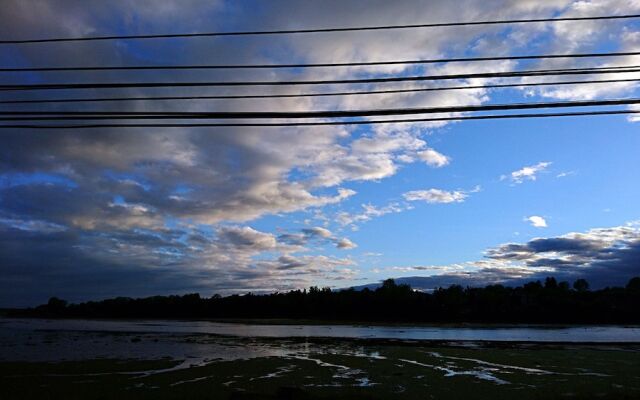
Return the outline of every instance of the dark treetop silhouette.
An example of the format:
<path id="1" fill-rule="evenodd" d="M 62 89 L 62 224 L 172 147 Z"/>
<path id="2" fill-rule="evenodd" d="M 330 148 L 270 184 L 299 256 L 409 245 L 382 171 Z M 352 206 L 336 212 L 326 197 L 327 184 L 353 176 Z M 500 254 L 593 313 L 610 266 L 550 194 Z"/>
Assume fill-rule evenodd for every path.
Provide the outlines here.
<path id="1" fill-rule="evenodd" d="M 365 289 L 358 291 L 353 289 L 333 291 L 329 288 L 315 288 L 263 295 L 246 294 L 223 297 L 216 295 L 203 299 L 198 293 L 179 296 L 159 296 L 137 299 L 122 297 L 100 301 L 68 305 L 66 301 L 53 297 L 48 304 L 25 310 L 13 310 L 11 316 L 66 318 L 70 317 L 99 318 L 285 318 L 327 320 L 409 322 L 503 322 L 526 323 L 640 323 L 640 277 L 632 278 L 625 287 L 610 287 L 590 292 L 587 280 L 579 279 L 570 287 L 569 282 L 558 282 L 550 276 L 544 283 L 536 281 L 517 287 L 490 285 L 483 288 L 464 288 L 458 285 L 437 289 L 430 293 L 415 291 L 408 285 L 397 285 L 392 278 L 387 280 L 376 290 Z"/>

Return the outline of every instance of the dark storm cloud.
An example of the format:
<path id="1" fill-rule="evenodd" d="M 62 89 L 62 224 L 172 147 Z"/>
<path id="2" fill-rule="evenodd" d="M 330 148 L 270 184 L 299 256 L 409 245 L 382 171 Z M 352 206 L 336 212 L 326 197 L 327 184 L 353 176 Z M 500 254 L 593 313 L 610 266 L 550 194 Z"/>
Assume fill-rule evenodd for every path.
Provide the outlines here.
<path id="1" fill-rule="evenodd" d="M 340 265 L 340 261 L 330 258 L 282 256 L 273 262 L 253 264 L 251 257 L 268 247 L 272 249 L 276 246 L 271 235 L 253 230 L 233 227 L 223 230 L 218 237 L 208 237 L 204 234 L 185 237 L 185 232 L 178 230 L 111 230 L 107 232 L 77 229 L 55 231 L 35 230 L 39 225 L 29 225 L 30 231 L 22 224 L 20 229 L 7 224 L 17 225 L 16 220 L 0 219 L 0 285 L 3 289 L 0 296 L 1 303 L 12 306 L 32 305 L 43 302 L 53 295 L 76 301 L 108 297 L 115 294 L 129 296 L 143 296 L 161 293 L 181 293 L 197 291 L 207 296 L 217 292 L 280 290 L 292 283 L 307 285 L 303 275 L 326 273 L 326 266 Z M 281 274 L 277 270 L 293 268 L 301 268 L 298 272 Z"/>
<path id="2" fill-rule="evenodd" d="M 562 252 L 568 254 L 574 254 L 579 255 L 596 251 L 601 250 L 601 243 L 597 241 L 586 239 L 566 238 L 560 237 L 558 238 L 551 238 L 535 239 L 523 245 L 519 244 L 509 244 L 489 251 L 489 257 L 504 259 L 510 258 L 519 259 L 526 259 L 531 253 Z"/>
<path id="3" fill-rule="evenodd" d="M 635 223 L 625 226 L 603 229 L 593 229 L 585 233 L 575 233 L 553 238 L 538 238 L 521 245 L 513 244 L 502 245 L 487 252 L 488 259 L 498 261 L 505 261 L 516 260 L 522 263 L 527 267 L 538 268 L 551 268 L 561 274 L 572 276 L 583 274 L 591 275 L 595 274 L 602 275 L 599 271 L 609 271 L 609 281 L 618 281 L 622 278 L 628 278 L 632 273 L 640 274 L 640 259 L 638 259 L 638 250 L 640 246 L 640 232 Z M 623 273 L 624 277 L 618 277 L 619 273 Z"/>
<path id="4" fill-rule="evenodd" d="M 153 294 L 157 289 L 181 292 L 200 285 L 196 276 L 169 269 L 162 274 L 134 265 L 121 264 L 87 251 L 82 247 L 88 241 L 75 231 L 68 231 L 51 234 L 45 234 L 14 229 L 3 229 L 0 244 L 0 286 L 2 286 L 0 301 L 5 305 L 22 306 L 36 304 L 46 301 L 49 296 L 62 296 L 72 300 L 107 297 L 115 293 L 133 296 Z"/>
<path id="5" fill-rule="evenodd" d="M 467 263 L 467 267 L 476 267 L 474 271 L 456 271 L 460 266 L 431 267 L 425 266 L 411 267 L 403 269 L 416 271 L 425 270 L 450 269 L 454 271 L 425 277 L 418 276 L 397 278 L 398 283 L 406 283 L 418 289 L 427 290 L 456 284 L 466 286 L 481 286 L 497 283 L 508 285 L 518 285 L 534 280 L 542 280 L 550 276 L 571 282 L 581 278 L 587 279 L 594 288 L 625 285 L 631 277 L 640 276 L 640 223 L 634 222 L 623 226 L 590 230 L 585 233 L 572 233 L 558 237 L 544 238 L 536 238 L 522 244 L 509 243 L 487 250 L 487 260 Z"/>

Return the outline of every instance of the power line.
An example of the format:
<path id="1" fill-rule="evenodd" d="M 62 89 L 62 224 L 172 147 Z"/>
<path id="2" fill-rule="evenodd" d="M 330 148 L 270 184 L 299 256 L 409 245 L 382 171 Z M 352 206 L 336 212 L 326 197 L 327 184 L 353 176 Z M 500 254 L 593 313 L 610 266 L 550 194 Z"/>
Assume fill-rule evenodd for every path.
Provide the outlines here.
<path id="1" fill-rule="evenodd" d="M 34 100 L 0 100 L 0 104 L 36 104 L 59 103 L 91 102 L 134 101 L 190 100 L 208 100 L 251 99 L 282 98 L 312 97 L 366 95 L 441 91 L 456 90 L 483 89 L 521 87 L 530 87 L 564 85 L 595 84 L 612 83 L 639 82 L 640 78 L 636 79 L 620 79 L 546 82 L 502 84 L 477 85 L 439 87 L 383 90 L 340 92 L 284 94 L 242 95 L 186 96 L 131 97 L 91 98 L 46 99 Z"/>
<path id="2" fill-rule="evenodd" d="M 409 76 L 382 78 L 375 78 L 328 80 L 278 81 L 226 81 L 204 82 L 143 82 L 121 83 L 76 83 L 42 84 L 0 85 L 0 91 L 47 90 L 105 89 L 124 88 L 180 87 L 242 86 L 273 86 L 296 85 L 346 84 L 379 83 L 409 81 L 423 81 L 446 80 L 480 78 L 492 78 L 538 76 L 563 75 L 578 75 L 598 73 L 615 73 L 640 72 L 640 66 L 625 66 L 623 67 L 602 67 L 559 69 L 533 70 L 502 72 L 473 73 L 445 75 Z"/>
<path id="3" fill-rule="evenodd" d="M 117 35 L 82 37 L 52 38 L 19 39 L 11 40 L 1 40 L 0 44 L 19 44 L 67 42 L 118 40 L 147 39 L 176 38 L 212 37 L 233 36 L 244 36 L 269 35 L 319 33 L 338 32 L 390 30 L 424 28 L 467 26 L 515 24 L 549 22 L 578 21 L 611 20 L 633 19 L 640 18 L 640 14 L 633 14 L 629 15 L 613 15 L 586 17 L 569 17 L 547 18 L 480 21 L 434 23 L 392 25 L 351 27 L 325 28 L 279 30 L 213 32 L 158 34 L 136 35 Z"/>
<path id="4" fill-rule="evenodd" d="M 357 62 L 323 63 L 274 64 L 239 64 L 217 65 L 184 65 L 162 66 L 153 65 L 145 66 L 80 66 L 58 67 L 6 67 L 0 68 L 0 72 L 65 72 L 100 71 L 157 70 L 199 70 L 222 69 L 265 69 L 298 68 L 341 67 L 368 66 L 391 65 L 424 64 L 497 61 L 512 60 L 555 59 L 633 56 L 640 55 L 640 52 L 610 52 L 606 53 L 549 54 L 536 55 L 502 56 L 459 58 L 448 58 L 430 59 Z"/>
<path id="5" fill-rule="evenodd" d="M 0 129 L 81 129 L 104 128 L 188 128 L 211 127 L 291 127 L 314 126 L 364 125 L 402 123 L 438 122 L 451 121 L 480 120 L 505 119 L 538 118 L 613 115 L 640 114 L 640 111 L 628 110 L 608 110 L 606 111 L 572 112 L 554 113 L 541 113 L 511 114 L 445 117 L 406 119 L 339 121 L 305 122 L 271 123 L 198 123 L 144 124 L 99 124 L 65 125 L 0 124 Z"/>
<path id="6" fill-rule="evenodd" d="M 103 111 L 94 112 L 80 111 L 0 111 L 0 121 L 75 120 L 125 119 L 281 119 L 336 118 L 347 118 L 398 115 L 409 115 L 437 113 L 500 111 L 530 109 L 606 106 L 612 106 L 640 104 L 640 98 L 630 98 L 626 99 L 548 102 L 538 103 L 522 103 L 456 106 L 391 109 L 353 110 L 289 111 L 259 111 L 237 112 L 137 112 Z"/>

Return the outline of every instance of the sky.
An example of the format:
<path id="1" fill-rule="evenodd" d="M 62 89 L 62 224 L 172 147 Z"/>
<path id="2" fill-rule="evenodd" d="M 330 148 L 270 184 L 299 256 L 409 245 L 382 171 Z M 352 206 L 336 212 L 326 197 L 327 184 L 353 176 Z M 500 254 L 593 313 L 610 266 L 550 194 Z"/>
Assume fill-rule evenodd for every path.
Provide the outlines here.
<path id="1" fill-rule="evenodd" d="M 594 288 L 623 284 L 640 273 L 640 131 L 634 117 L 614 116 L 347 126 L 241 128 L 185 128 L 54 130 L 0 129 L 0 307 L 32 306 L 57 296 L 74 302 L 118 296 L 143 296 L 198 292 L 202 295 L 269 292 L 317 286 L 341 288 L 371 284 L 392 277 L 424 290 L 455 284 L 474 286 L 496 283 L 511 285 L 551 276 L 570 281 L 585 277 Z M 640 50 L 640 20 L 617 20 L 290 35 L 0 45 L 1 67 L 128 65 L 316 63 Z M 437 22 L 584 16 L 640 13 L 640 1 L 502 0 L 464 1 L 221 1 L 151 0 L 69 1 L 5 0 L 0 3 L 0 38 L 7 39 L 413 24 Z M 349 110 L 623 98 L 637 96 L 637 84 L 623 83 L 508 89 L 484 89 L 361 96 L 195 101 L 149 101 L 16 106 L 1 105 L 2 110 L 212 111 Z M 332 68 L 213 71 L 115 71 L 60 73 L 1 73 L 0 83 L 328 79 L 640 64 L 638 56 L 592 59 L 567 59 Z M 311 92 L 323 89 L 302 86 L 266 88 L 138 89 L 0 93 L 0 100 L 16 99 L 207 94 Z M 475 85 L 507 81 L 468 79 L 450 83 Z M 554 81 L 554 77 L 510 78 L 509 82 Z M 396 83 L 393 88 L 417 87 L 417 83 Z M 339 90 L 362 90 L 362 86 L 342 85 Z M 632 78 L 639 74 L 627 73 L 618 77 Z M 389 89 L 382 84 L 366 88 Z"/>

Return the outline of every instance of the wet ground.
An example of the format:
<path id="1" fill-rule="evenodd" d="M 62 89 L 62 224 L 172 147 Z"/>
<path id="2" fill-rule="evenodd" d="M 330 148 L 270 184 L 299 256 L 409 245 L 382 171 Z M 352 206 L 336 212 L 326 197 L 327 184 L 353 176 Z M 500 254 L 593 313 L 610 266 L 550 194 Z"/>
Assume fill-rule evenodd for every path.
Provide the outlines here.
<path id="1" fill-rule="evenodd" d="M 201 399 L 250 398 L 346 398 L 459 399 L 640 398 L 640 344 L 626 343 L 538 343 L 482 341 L 423 341 L 396 339 L 238 337 L 186 332 L 135 332 L 45 329 L 26 329 L 18 332 L 0 328 L 0 399 L 93 398 L 116 399 L 139 398 L 194 398 Z"/>

